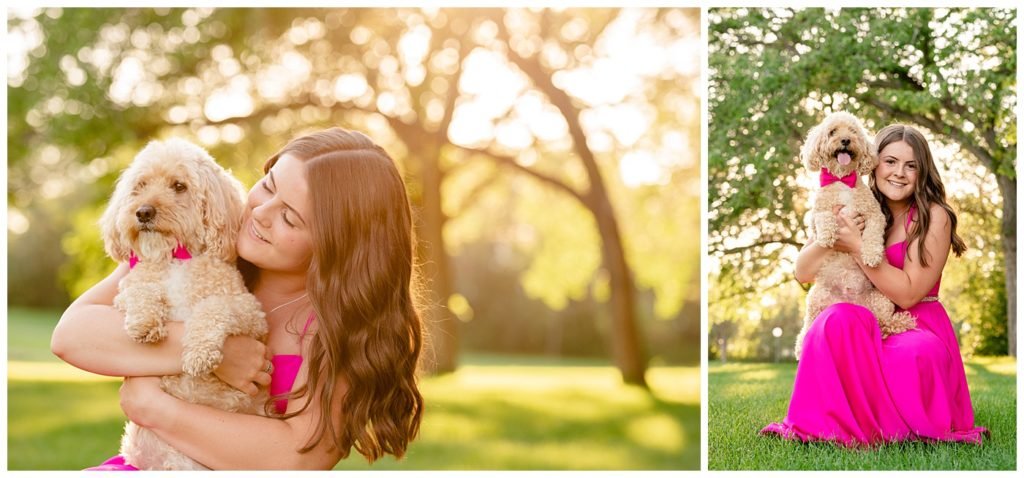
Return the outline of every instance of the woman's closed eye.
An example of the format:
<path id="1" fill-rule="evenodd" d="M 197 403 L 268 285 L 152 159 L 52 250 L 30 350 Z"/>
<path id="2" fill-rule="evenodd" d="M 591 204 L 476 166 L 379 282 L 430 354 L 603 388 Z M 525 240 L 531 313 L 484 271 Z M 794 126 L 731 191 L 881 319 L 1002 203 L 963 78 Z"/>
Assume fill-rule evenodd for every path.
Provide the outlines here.
<path id="1" fill-rule="evenodd" d="M 295 223 L 288 217 L 289 210 L 287 207 L 283 207 L 281 214 L 282 218 L 286 225 L 292 228 L 296 227 Z M 266 176 L 261 182 L 263 189 L 272 194 L 275 192 L 270 188 L 269 183 Z"/>

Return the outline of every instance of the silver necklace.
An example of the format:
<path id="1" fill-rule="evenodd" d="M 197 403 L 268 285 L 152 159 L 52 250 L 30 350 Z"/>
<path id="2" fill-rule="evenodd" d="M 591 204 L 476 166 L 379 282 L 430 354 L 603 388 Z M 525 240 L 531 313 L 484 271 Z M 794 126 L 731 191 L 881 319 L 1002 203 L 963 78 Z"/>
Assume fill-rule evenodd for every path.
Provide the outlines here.
<path id="1" fill-rule="evenodd" d="M 278 310 L 286 306 L 294 303 L 301 299 L 306 297 L 309 294 L 307 293 L 302 294 L 302 295 L 282 304 L 275 307 L 268 312 L 267 311 L 267 316 Z"/>

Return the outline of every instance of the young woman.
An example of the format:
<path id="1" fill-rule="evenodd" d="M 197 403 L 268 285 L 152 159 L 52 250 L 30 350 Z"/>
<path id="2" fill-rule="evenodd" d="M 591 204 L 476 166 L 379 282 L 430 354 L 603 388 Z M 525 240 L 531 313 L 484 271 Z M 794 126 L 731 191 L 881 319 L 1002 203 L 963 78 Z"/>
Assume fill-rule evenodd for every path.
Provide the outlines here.
<path id="1" fill-rule="evenodd" d="M 411 212 L 404 184 L 395 165 L 386 152 L 361 133 L 334 128 L 295 139 L 264 164 L 265 176 L 251 189 L 237 244 L 239 265 L 253 294 L 262 302 L 270 328 L 267 345 L 246 337 L 230 337 L 225 344 L 223 361 L 215 373 L 225 382 L 253 394 L 266 385 L 277 398 L 267 406 L 270 417 L 236 414 L 182 401 L 161 391 L 158 376 L 181 373 L 181 324 L 173 324 L 168 339 L 156 345 L 135 344 L 122 329 L 123 316 L 112 305 L 118 282 L 129 270 L 124 264 L 76 300 L 63 315 L 54 332 L 51 345 L 55 354 L 74 366 L 98 374 L 127 377 L 121 389 L 121 406 L 130 420 L 151 430 L 180 451 L 212 469 L 330 469 L 354 448 L 371 462 L 388 453 L 401 458 L 418 431 L 424 404 L 415 378 L 422 340 L 421 323 L 410 292 L 414 246 Z M 98 469 L 133 469 L 116 456 Z"/>
<path id="2" fill-rule="evenodd" d="M 806 336 L 787 416 L 782 423 L 771 423 L 760 432 L 803 441 L 835 441 L 849 446 L 918 439 L 980 443 L 987 430 L 976 426 L 958 343 L 947 313 L 938 300 L 939 283 L 950 249 L 959 257 L 967 248 L 956 232 L 957 217 L 946 201 L 944 188 L 925 138 L 915 128 L 897 124 L 881 129 L 876 138 L 880 163 L 868 181 L 887 218 L 886 251 L 888 262 L 874 268 L 859 264 L 874 285 L 900 308 L 909 311 L 916 319 L 918 328 L 883 339 L 874 316 L 864 307 L 843 303 L 830 306 L 817 317 Z M 811 282 L 829 251 L 810 239 L 799 255 L 796 265 L 796 278 L 803 282 Z M 851 253 L 859 261 L 861 243 L 857 219 L 836 214 L 843 227 L 834 249 Z"/>

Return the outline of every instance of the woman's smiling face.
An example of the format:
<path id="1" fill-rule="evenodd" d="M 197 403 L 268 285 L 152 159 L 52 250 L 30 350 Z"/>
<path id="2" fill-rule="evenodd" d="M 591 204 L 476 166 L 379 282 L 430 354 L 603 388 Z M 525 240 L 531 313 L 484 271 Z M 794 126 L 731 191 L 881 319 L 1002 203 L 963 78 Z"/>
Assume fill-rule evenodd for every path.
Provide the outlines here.
<path id="1" fill-rule="evenodd" d="M 305 164 L 293 156 L 285 154 L 281 156 L 271 169 L 249 192 L 242 226 L 237 239 L 238 255 L 261 269 L 285 272 L 298 272 L 308 270 L 312 256 L 311 224 L 307 221 L 312 220 L 312 207 L 305 171 Z"/>
<path id="2" fill-rule="evenodd" d="M 874 172 L 875 183 L 878 190 L 889 200 L 902 203 L 913 195 L 918 177 L 918 167 L 912 147 L 906 141 L 895 141 L 887 145 L 878 153 L 879 163 Z"/>

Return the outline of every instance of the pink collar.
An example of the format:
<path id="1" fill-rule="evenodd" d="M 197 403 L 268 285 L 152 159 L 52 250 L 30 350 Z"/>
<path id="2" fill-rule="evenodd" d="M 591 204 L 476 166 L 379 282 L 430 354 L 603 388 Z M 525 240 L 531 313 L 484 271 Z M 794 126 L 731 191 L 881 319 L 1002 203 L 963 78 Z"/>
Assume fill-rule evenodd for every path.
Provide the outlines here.
<path id="1" fill-rule="evenodd" d="M 857 176 L 853 172 L 841 178 L 835 176 L 826 168 L 822 168 L 820 176 L 820 185 L 824 187 L 836 182 L 841 182 L 851 188 L 855 188 L 857 180 Z"/>
<path id="2" fill-rule="evenodd" d="M 172 252 L 172 258 L 182 260 L 187 260 L 192 258 L 191 254 L 190 254 L 185 246 L 179 243 L 176 248 Z M 134 252 L 135 251 L 130 251 L 129 262 L 130 269 L 134 268 L 139 261 L 139 259 Z"/>

